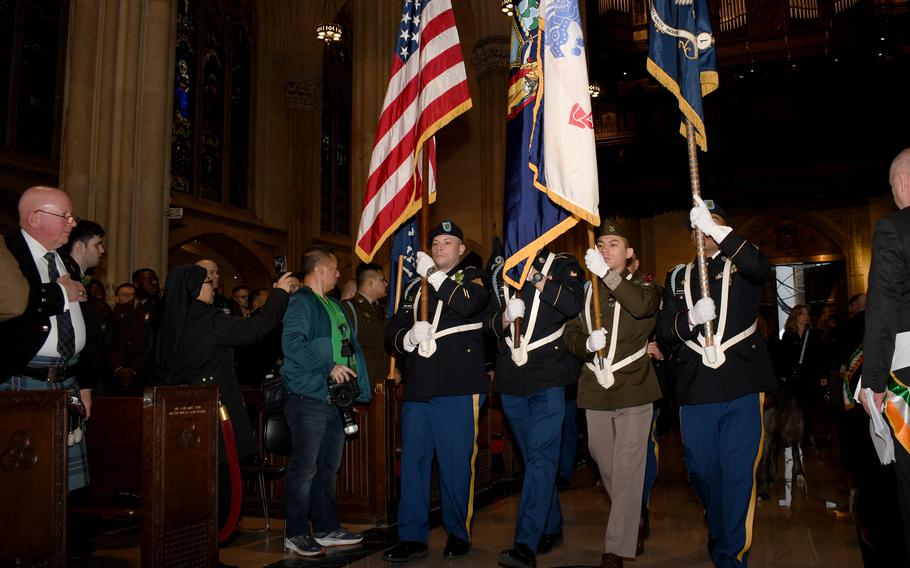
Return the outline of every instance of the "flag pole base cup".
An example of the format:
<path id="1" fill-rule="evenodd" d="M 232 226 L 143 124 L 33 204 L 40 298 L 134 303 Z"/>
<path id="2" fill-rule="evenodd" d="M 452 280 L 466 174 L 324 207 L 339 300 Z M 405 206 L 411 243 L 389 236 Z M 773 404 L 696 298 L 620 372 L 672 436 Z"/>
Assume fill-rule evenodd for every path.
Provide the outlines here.
<path id="1" fill-rule="evenodd" d="M 611 388 L 615 382 L 614 376 L 605 368 L 601 365 L 591 363 L 587 363 L 588 368 L 593 372 L 598 383 L 602 388 L 607 389 Z"/>
<path id="2" fill-rule="evenodd" d="M 436 351 L 437 347 L 435 340 L 431 339 L 432 340 L 420 342 L 418 346 L 418 354 L 424 358 L 428 358 L 432 356 Z"/>
<path id="3" fill-rule="evenodd" d="M 708 363 L 716 363 L 718 359 L 717 350 L 717 346 L 715 345 L 705 346 L 705 353 Z"/>

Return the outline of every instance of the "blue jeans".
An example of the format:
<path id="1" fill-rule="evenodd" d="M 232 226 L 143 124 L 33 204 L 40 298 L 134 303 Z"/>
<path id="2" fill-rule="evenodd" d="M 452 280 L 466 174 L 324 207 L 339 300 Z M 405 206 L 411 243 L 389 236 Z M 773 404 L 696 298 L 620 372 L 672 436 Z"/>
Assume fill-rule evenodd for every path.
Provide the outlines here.
<path id="1" fill-rule="evenodd" d="M 287 393 L 285 397 L 284 410 L 292 437 L 293 450 L 287 467 L 285 483 L 286 499 L 287 537 L 310 534 L 309 521 L 313 523 L 313 533 L 327 533 L 339 528 L 336 507 L 336 481 L 342 458 L 345 439 L 341 414 L 336 406 L 327 402 Z"/>

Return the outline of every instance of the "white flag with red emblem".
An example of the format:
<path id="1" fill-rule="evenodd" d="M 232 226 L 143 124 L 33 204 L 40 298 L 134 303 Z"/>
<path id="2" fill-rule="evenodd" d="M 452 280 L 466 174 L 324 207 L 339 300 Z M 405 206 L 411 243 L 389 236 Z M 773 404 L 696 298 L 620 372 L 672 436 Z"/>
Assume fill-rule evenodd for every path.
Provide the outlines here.
<path id="1" fill-rule="evenodd" d="M 539 6 L 543 27 L 541 34 L 546 40 L 542 42 L 543 78 L 542 98 L 544 127 L 543 132 L 544 177 L 547 193 L 558 204 L 594 225 L 599 224 L 598 206 L 599 192 L 594 129 L 584 41 L 578 4 L 578 0 L 541 0 Z"/>

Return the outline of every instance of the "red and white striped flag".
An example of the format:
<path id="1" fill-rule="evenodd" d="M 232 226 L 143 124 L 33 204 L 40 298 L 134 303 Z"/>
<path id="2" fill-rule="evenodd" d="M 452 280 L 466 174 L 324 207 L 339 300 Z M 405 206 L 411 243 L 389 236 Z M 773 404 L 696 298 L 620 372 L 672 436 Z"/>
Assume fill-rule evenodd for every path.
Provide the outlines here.
<path id="1" fill-rule="evenodd" d="M 430 200 L 434 200 L 435 156 L 433 135 L 454 118 L 472 107 L 461 48 L 450 0 L 404 0 L 390 81 L 378 126 L 356 244 L 356 252 L 363 261 L 369 262 L 387 237 L 420 208 L 419 152 L 428 140 L 430 168 Z"/>

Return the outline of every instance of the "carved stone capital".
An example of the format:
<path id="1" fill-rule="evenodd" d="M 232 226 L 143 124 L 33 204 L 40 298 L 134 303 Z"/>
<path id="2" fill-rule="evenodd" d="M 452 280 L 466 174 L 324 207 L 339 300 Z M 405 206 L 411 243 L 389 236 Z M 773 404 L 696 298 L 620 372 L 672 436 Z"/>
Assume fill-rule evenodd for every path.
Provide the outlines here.
<path id="1" fill-rule="evenodd" d="M 507 72 L 509 68 L 510 46 L 510 38 L 503 36 L 490 36 L 478 42 L 475 46 L 471 55 L 472 62 L 479 78 L 483 78 L 494 73 Z"/>
<path id="2" fill-rule="evenodd" d="M 311 110 L 315 107 L 321 96 L 322 86 L 320 81 L 312 77 L 297 77 L 293 78 L 288 78 L 286 82 L 286 103 L 289 109 L 298 109 Z"/>

